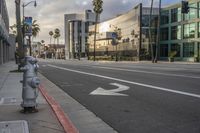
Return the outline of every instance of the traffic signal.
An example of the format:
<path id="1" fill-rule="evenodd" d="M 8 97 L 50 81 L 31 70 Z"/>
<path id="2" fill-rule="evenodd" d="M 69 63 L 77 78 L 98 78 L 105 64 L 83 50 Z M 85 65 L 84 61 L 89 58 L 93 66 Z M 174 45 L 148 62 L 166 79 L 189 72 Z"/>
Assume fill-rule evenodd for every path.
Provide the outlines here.
<path id="1" fill-rule="evenodd" d="M 188 1 L 182 1 L 181 10 L 181 12 L 187 14 L 189 12 L 189 8 Z"/>

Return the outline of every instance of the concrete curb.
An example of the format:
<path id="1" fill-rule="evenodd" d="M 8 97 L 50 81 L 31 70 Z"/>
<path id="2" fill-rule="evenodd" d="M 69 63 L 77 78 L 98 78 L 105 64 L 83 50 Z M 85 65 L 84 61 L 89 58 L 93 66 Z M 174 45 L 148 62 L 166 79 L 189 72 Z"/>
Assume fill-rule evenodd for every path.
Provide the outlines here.
<path id="1" fill-rule="evenodd" d="M 65 132 L 68 133 L 79 133 L 79 132 L 72 122 L 71 121 L 67 115 L 66 117 L 66 115 L 59 104 L 57 103 L 53 97 L 51 97 L 45 89 L 43 85 L 40 85 L 39 88 L 40 91 L 45 98 L 49 105 L 50 105 L 58 120 L 61 124 L 63 127 Z"/>

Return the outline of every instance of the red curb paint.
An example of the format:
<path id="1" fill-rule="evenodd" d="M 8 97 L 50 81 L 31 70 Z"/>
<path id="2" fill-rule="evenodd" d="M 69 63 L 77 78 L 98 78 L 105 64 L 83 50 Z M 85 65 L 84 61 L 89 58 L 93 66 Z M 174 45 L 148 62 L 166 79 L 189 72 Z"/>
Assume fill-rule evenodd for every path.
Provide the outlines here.
<path id="1" fill-rule="evenodd" d="M 50 96 L 43 86 L 44 85 L 40 85 L 39 88 L 40 91 L 45 98 L 48 103 L 51 107 L 55 114 L 57 118 L 63 127 L 65 132 L 68 133 L 79 133 L 79 132 L 70 120 L 68 116 L 66 115 L 60 106 L 55 100 L 54 98 Z"/>

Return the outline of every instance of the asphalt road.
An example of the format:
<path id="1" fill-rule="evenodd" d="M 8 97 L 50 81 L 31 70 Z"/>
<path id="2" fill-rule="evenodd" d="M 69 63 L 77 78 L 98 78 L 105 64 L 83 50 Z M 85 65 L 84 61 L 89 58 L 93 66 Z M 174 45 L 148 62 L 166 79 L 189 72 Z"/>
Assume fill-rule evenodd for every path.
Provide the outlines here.
<path id="1" fill-rule="evenodd" d="M 95 114 L 120 133 L 200 133 L 200 64 L 162 64 L 140 63 L 96 62 L 80 61 L 43 61 L 40 62 L 40 72 L 50 80 Z"/>

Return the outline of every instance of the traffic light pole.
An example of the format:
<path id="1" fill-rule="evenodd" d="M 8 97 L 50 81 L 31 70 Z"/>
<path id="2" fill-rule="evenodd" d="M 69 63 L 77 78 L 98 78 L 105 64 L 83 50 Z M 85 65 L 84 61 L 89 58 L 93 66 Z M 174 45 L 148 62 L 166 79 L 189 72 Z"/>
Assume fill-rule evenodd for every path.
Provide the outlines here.
<path id="1" fill-rule="evenodd" d="M 184 15 L 185 14 L 189 13 L 189 9 L 192 9 L 190 8 L 200 10 L 200 8 L 195 7 L 191 7 L 189 6 L 189 2 L 187 1 L 182 1 L 181 6 L 181 11 Z"/>

